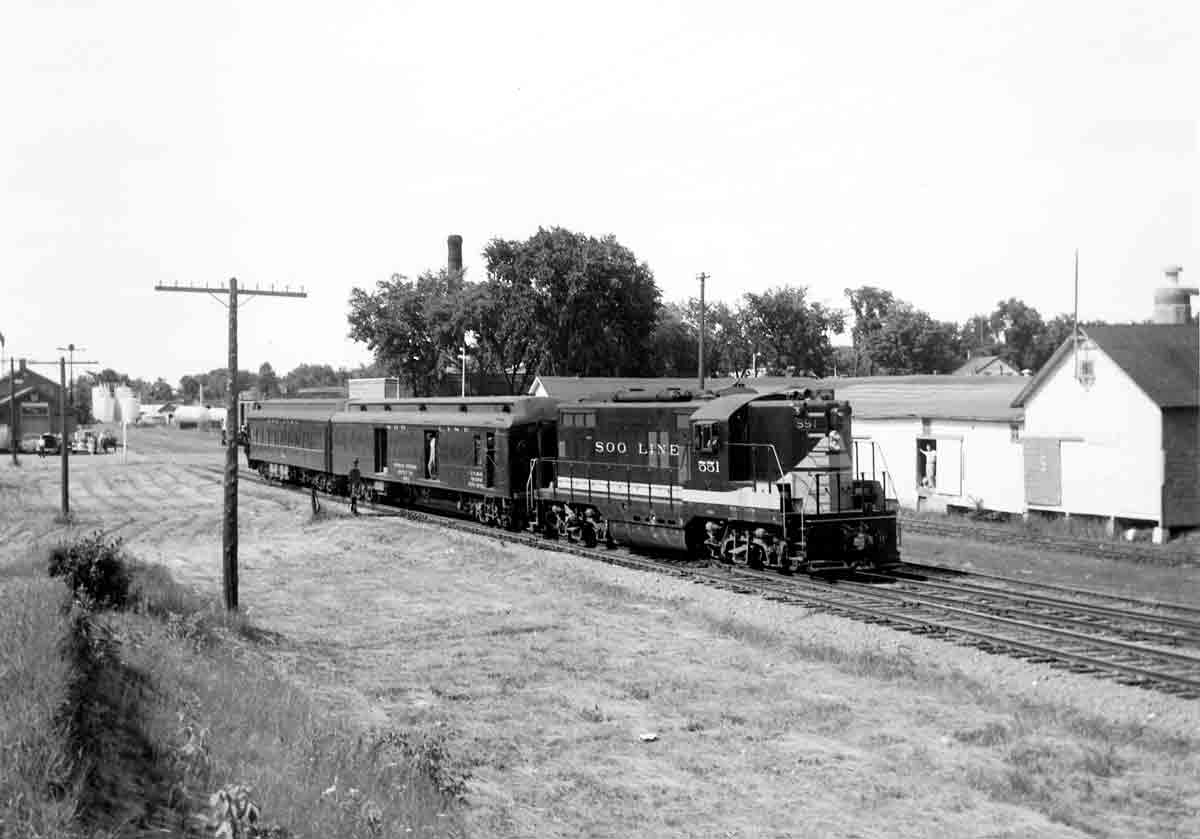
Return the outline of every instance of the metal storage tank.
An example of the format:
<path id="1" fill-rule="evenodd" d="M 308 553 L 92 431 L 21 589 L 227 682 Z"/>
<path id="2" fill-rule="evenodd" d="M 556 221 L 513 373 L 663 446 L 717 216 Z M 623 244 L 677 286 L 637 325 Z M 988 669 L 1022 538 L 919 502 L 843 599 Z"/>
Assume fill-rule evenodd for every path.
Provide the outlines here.
<path id="1" fill-rule="evenodd" d="M 135 423 L 140 415 L 141 411 L 140 400 L 137 396 L 131 394 L 117 397 L 117 420 L 126 423 Z"/>
<path id="2" fill-rule="evenodd" d="M 173 417 L 174 423 L 181 428 L 194 428 L 202 425 L 206 428 L 209 421 L 209 410 L 203 404 L 195 405 L 179 406 L 175 411 Z"/>
<path id="3" fill-rule="evenodd" d="M 92 413 L 98 423 L 110 423 L 114 421 L 116 403 L 107 385 L 100 385 L 92 388 Z"/>

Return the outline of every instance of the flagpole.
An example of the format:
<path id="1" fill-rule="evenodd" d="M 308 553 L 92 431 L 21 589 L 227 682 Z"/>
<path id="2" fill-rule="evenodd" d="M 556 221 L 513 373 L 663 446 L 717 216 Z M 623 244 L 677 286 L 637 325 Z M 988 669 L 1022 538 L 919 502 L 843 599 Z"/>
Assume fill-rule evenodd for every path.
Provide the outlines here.
<path id="1" fill-rule="evenodd" d="M 1079 365 L 1079 333 L 1078 306 L 1079 284 L 1079 258 L 1078 247 L 1075 251 L 1074 282 L 1074 302 L 1073 325 L 1073 339 L 1074 359 L 1075 377 L 1078 382 L 1080 374 Z"/>

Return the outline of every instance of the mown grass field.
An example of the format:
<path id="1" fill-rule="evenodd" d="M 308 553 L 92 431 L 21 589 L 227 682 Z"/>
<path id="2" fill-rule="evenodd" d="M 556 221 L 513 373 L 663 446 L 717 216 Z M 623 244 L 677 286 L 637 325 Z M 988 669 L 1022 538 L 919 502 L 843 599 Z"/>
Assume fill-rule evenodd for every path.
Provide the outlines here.
<path id="1" fill-rule="evenodd" d="M 1200 836 L 1200 704 L 678 582 L 385 518 L 351 518 L 335 503 L 314 520 L 304 495 L 244 484 L 241 511 L 241 597 L 253 638 L 228 629 L 221 648 L 262 681 L 253 690 L 298 711 L 264 715 L 243 708 L 235 733 L 221 732 L 221 714 L 246 703 L 223 688 L 225 674 L 190 682 L 179 662 L 212 655 L 210 646 L 189 647 L 187 621 L 122 614 L 117 628 L 141 645 L 137 667 L 157 667 L 184 689 L 212 744 L 227 737 L 264 766 L 306 754 L 301 742 L 320 741 L 335 754 L 366 731 L 391 732 L 437 770 L 442 783 L 465 792 L 460 808 L 429 826 L 479 836 L 879 836 Z M 213 599 L 220 581 L 220 486 L 209 468 L 222 462 L 215 439 L 154 430 L 135 437 L 127 466 L 116 458 L 76 459 L 79 531 L 109 521 L 133 552 Z M 0 502 L 23 505 L 23 521 L 0 521 L 6 564 L 56 536 L 57 471 L 0 470 Z M 310 791 L 291 799 L 246 767 L 228 767 L 263 786 L 268 819 L 294 812 L 290 825 L 300 830 Z M 330 773 L 296 771 L 304 791 Z"/>

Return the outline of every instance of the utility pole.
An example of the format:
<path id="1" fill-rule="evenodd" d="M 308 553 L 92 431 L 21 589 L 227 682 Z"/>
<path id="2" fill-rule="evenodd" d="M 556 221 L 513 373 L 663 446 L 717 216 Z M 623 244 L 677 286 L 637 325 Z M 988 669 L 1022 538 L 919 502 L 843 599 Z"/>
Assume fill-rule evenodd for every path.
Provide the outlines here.
<path id="1" fill-rule="evenodd" d="M 461 395 L 464 399 L 466 395 L 466 371 L 467 357 L 466 346 L 464 343 L 463 351 L 459 356 L 462 364 L 461 381 Z"/>
<path id="2" fill-rule="evenodd" d="M 19 438 L 17 434 L 17 412 L 15 396 L 16 392 L 15 386 L 16 382 L 15 362 L 10 356 L 10 397 L 9 444 L 14 467 L 19 465 L 18 452 Z"/>
<path id="3" fill-rule="evenodd" d="M 69 354 L 68 361 L 70 390 L 68 391 L 70 403 L 73 407 L 75 402 L 74 389 L 74 380 L 73 367 L 74 363 L 73 356 L 75 351 L 85 352 L 86 347 L 77 347 L 73 343 L 69 343 L 66 347 L 57 347 L 56 350 L 60 352 L 66 352 Z"/>
<path id="4" fill-rule="evenodd" d="M 69 497 L 69 463 L 70 443 L 68 439 L 67 386 L 66 368 L 67 364 L 65 357 L 61 356 L 57 361 L 27 361 L 27 365 L 44 365 L 49 366 L 58 365 L 60 372 L 60 392 L 59 396 L 60 430 L 61 490 L 61 514 L 64 521 L 68 519 L 70 514 Z M 95 364 L 99 362 L 87 361 L 79 364 Z"/>
<path id="5" fill-rule="evenodd" d="M 706 272 L 702 272 L 696 276 L 700 283 L 700 307 L 699 330 L 699 388 L 702 392 L 705 387 L 705 362 L 704 343 L 706 327 L 705 322 L 706 313 L 705 310 L 705 283 L 709 276 Z"/>
<path id="6" fill-rule="evenodd" d="M 238 611 L 238 511 L 237 507 L 238 477 L 238 435 L 232 424 L 236 422 L 238 409 L 237 366 L 237 313 L 239 296 L 263 296 L 307 298 L 305 290 L 294 291 L 287 287 L 283 289 L 239 289 L 237 279 L 231 278 L 228 286 L 186 286 L 157 284 L 155 291 L 202 293 L 211 295 L 228 308 L 228 382 L 226 432 L 226 455 L 224 479 L 224 499 L 222 548 L 223 560 L 223 591 L 225 608 L 229 611 Z M 228 302 L 222 301 L 218 294 L 228 294 Z"/>

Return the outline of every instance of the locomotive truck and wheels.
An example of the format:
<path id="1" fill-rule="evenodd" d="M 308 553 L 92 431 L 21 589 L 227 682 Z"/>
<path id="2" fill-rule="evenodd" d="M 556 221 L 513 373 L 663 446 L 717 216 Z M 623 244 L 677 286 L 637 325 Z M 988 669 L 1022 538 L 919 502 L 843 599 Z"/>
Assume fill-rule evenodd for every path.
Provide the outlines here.
<path id="1" fill-rule="evenodd" d="M 899 560 L 899 536 L 894 499 L 886 497 L 887 474 L 875 474 L 872 444 L 852 440 L 851 406 L 824 389 L 763 393 L 737 387 L 717 395 L 671 390 L 658 393 L 626 392 L 570 403 L 535 396 L 360 400 L 270 400 L 246 405 L 249 464 L 266 478 L 345 496 L 352 462 L 358 458 L 367 498 L 463 515 L 499 528 L 523 528 L 590 546 L 601 544 L 674 551 L 753 568 L 814 572 L 893 564 Z"/>

